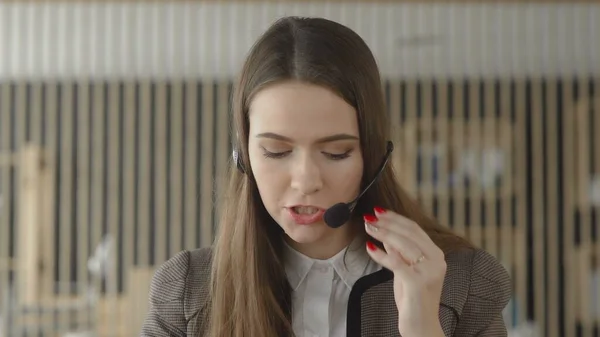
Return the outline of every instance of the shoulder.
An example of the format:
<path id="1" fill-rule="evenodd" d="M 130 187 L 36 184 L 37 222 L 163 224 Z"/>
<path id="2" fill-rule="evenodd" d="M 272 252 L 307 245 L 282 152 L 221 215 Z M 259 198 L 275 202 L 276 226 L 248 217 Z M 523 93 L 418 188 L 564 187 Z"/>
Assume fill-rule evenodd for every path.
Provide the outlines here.
<path id="1" fill-rule="evenodd" d="M 182 251 L 172 257 L 163 264 L 157 268 L 152 279 L 149 296 L 151 304 L 156 305 L 181 299 L 184 293 L 189 266 L 189 259 L 190 255 L 189 251 Z"/>
<path id="2" fill-rule="evenodd" d="M 185 304 L 189 311 L 188 315 L 193 316 L 207 304 L 210 291 L 210 279 L 212 263 L 212 247 L 207 247 L 190 251 L 189 256 L 189 268 L 187 278 L 187 286 L 185 296 Z"/>
<path id="3" fill-rule="evenodd" d="M 210 263 L 212 256 L 212 248 L 203 248 L 190 251 L 185 250 L 178 253 L 157 268 L 152 278 L 149 295 L 150 309 L 142 330 L 147 332 L 167 329 L 173 335 L 185 334 L 188 321 L 206 304 L 208 296 L 208 281 L 210 277 Z"/>
<path id="4" fill-rule="evenodd" d="M 496 258 L 486 251 L 481 249 L 466 249 L 447 254 L 446 258 L 447 266 L 447 271 L 442 294 L 442 303 L 451 307 L 458 319 L 457 333 L 467 336 L 476 331 L 485 331 L 493 324 L 502 324 L 501 319 L 502 312 L 512 296 L 512 289 L 510 276 L 506 270 Z M 497 329 L 504 329 L 500 325 Z"/>
<path id="5" fill-rule="evenodd" d="M 447 269 L 447 274 L 444 286 L 446 285 L 460 288 L 472 294 L 495 300 L 511 298 L 511 281 L 508 273 L 498 260 L 485 250 L 474 248 L 476 249 L 466 249 L 449 253 L 446 255 Z"/>

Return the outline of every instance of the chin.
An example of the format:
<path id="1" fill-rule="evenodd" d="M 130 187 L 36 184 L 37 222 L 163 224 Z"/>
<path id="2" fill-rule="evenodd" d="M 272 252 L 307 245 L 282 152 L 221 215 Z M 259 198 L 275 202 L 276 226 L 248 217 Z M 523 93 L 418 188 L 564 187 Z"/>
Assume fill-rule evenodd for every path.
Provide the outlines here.
<path id="1" fill-rule="evenodd" d="M 313 243 L 321 240 L 326 234 L 327 230 L 326 225 L 322 222 L 309 225 L 299 225 L 294 223 L 290 223 L 286 224 L 285 228 L 285 232 L 289 238 L 298 243 L 302 244 Z"/>

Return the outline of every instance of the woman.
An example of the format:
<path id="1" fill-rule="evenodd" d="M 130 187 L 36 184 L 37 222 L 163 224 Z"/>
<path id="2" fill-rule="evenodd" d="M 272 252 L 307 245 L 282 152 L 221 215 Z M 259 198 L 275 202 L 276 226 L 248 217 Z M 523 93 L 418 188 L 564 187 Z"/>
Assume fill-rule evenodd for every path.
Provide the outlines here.
<path id="1" fill-rule="evenodd" d="M 391 165 L 384 165 L 380 177 L 376 174 L 386 154 L 386 142 L 391 138 L 377 65 L 368 47 L 358 35 L 344 26 L 324 19 L 288 17 L 278 21 L 266 31 L 253 47 L 243 67 L 234 98 L 234 163 L 228 175 L 228 188 L 222 200 L 217 237 L 213 247 L 181 252 L 158 269 L 153 280 L 150 295 L 151 308 L 143 328 L 142 336 L 299 336 L 507 336 L 501 313 L 510 296 L 510 284 L 508 274 L 493 257 L 450 232 L 423 213 L 398 184 Z M 338 203 L 353 201 L 371 181 L 375 181 L 357 201 L 349 219 L 337 228 L 328 227 L 323 218 L 325 210 Z"/>

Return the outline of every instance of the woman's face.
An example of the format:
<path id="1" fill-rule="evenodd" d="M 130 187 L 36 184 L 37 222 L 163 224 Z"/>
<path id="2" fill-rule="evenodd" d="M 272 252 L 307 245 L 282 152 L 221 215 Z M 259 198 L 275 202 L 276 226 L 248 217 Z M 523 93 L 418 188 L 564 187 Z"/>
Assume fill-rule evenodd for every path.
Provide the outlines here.
<path id="1" fill-rule="evenodd" d="M 263 202 L 268 212 L 287 234 L 290 244 L 305 254 L 325 258 L 338 252 L 351 240 L 352 230 L 348 224 L 336 229 L 329 228 L 323 221 L 323 214 L 326 209 L 339 202 L 349 202 L 358 195 L 363 171 L 363 161 L 360 144 L 356 110 L 331 91 L 323 87 L 294 81 L 269 86 L 257 93 L 250 105 L 249 157 L 252 170 Z"/>

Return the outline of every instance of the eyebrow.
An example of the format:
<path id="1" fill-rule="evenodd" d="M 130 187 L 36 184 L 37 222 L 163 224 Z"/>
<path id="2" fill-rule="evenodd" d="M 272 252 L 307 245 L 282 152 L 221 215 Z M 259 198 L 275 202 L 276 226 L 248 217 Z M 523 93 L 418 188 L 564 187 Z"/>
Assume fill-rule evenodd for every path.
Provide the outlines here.
<path id="1" fill-rule="evenodd" d="M 358 140 L 359 138 L 353 135 L 341 133 L 342 134 L 337 134 L 317 139 L 316 143 L 325 143 L 343 140 Z M 270 132 L 266 132 L 268 133 L 263 133 L 256 135 L 256 138 L 267 138 L 287 142 L 293 142 L 293 139 L 285 136 Z"/>

